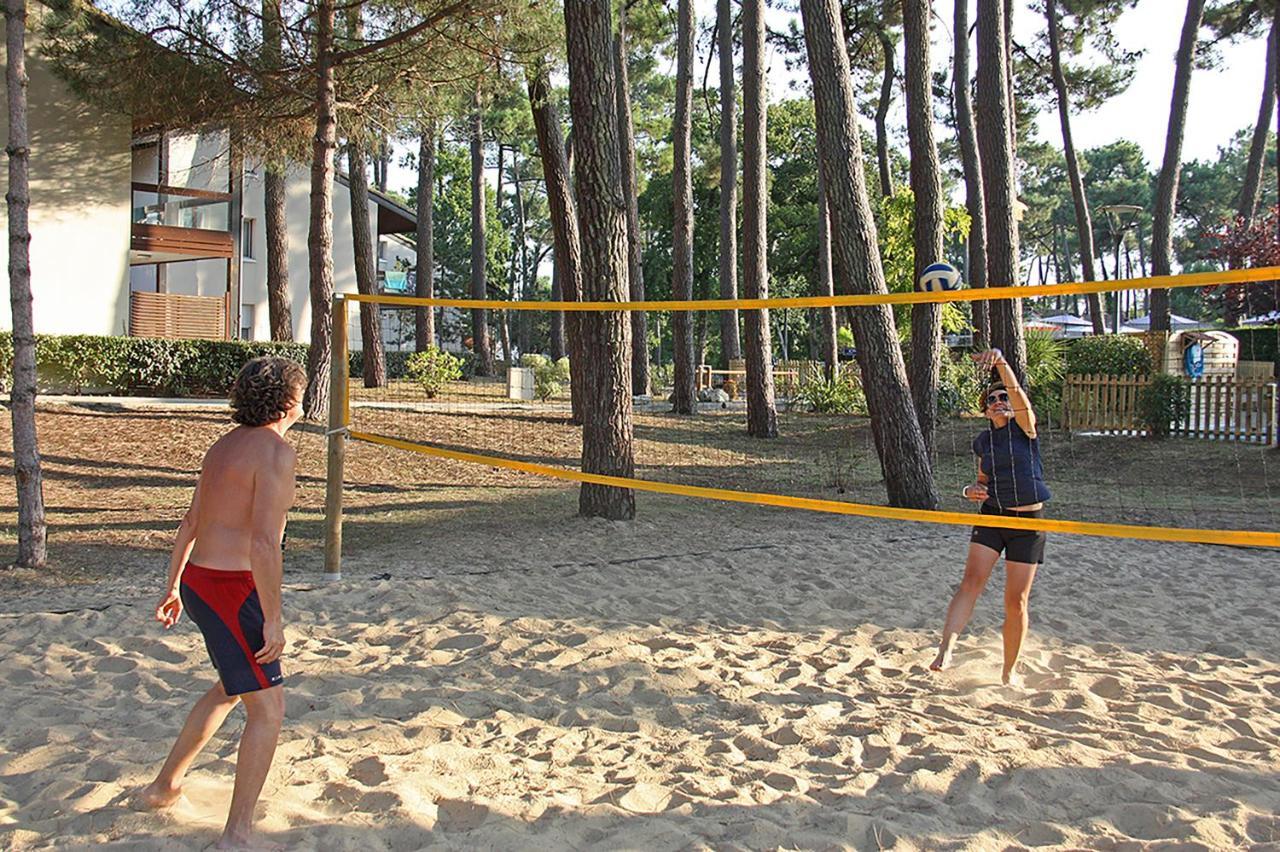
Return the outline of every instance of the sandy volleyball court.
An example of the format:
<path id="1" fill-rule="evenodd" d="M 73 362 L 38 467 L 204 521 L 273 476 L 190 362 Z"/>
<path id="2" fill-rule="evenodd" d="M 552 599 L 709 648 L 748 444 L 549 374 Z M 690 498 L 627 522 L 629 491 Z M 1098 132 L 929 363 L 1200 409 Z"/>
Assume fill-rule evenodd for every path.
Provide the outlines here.
<path id="1" fill-rule="evenodd" d="M 999 687 L 1000 588 L 990 588 L 958 650 L 956 669 L 937 677 L 925 671 L 966 543 L 963 531 L 648 498 L 642 519 L 630 525 L 574 520 L 575 493 L 545 491 L 521 513 L 475 508 L 459 494 L 453 520 L 349 553 L 342 584 L 312 586 L 317 554 L 291 554 L 286 582 L 289 717 L 267 789 L 263 829 L 279 841 L 309 849 L 809 849 L 1070 847 L 1115 848 L 1234 848 L 1280 844 L 1280 596 L 1274 552 L 1056 537 L 1033 595 L 1025 693 Z M 126 792 L 150 779 L 191 702 L 211 678 L 198 635 L 188 621 L 166 635 L 150 619 L 163 568 L 158 556 L 135 551 L 107 582 L 67 587 L 28 586 L 0 606 L 0 847 L 198 849 L 217 838 L 230 795 L 239 710 L 196 762 L 183 803 L 165 815 L 135 813 L 125 806 Z"/>

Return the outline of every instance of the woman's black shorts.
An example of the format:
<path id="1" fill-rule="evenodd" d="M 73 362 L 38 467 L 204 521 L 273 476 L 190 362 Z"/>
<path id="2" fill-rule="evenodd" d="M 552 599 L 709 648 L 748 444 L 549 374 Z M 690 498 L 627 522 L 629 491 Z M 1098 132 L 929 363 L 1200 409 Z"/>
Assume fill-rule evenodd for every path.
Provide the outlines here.
<path id="1" fill-rule="evenodd" d="M 1003 553 L 1007 561 L 1035 564 L 1043 564 L 1046 535 L 1043 531 L 1039 531 L 998 527 L 974 526 L 971 536 L 971 542 L 980 544 L 990 548 L 998 553 Z M 1038 518 L 1042 516 L 1042 510 L 1017 512 L 1007 509 L 1003 509 L 983 503 L 980 509 L 980 514 Z"/>

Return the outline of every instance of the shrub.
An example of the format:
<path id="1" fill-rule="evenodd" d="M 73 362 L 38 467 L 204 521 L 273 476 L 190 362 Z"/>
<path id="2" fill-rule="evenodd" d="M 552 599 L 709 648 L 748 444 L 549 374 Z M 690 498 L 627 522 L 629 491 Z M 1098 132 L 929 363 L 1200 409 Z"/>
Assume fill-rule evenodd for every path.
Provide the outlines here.
<path id="1" fill-rule="evenodd" d="M 977 399 L 984 385 L 982 372 L 964 354 L 955 359 L 948 352 L 942 352 L 937 398 L 938 413 L 953 416 L 973 410 Z"/>
<path id="2" fill-rule="evenodd" d="M 435 398 L 448 382 L 462 378 L 462 360 L 444 351 L 433 347 L 423 351 L 411 354 L 406 360 L 406 377 L 419 384 L 428 398 Z"/>
<path id="3" fill-rule="evenodd" d="M 1065 362 L 1062 343 L 1046 331 L 1032 330 L 1025 334 L 1026 356 L 1025 384 L 1030 401 L 1038 416 L 1047 420 L 1052 417 L 1056 417 L 1061 407 L 1062 390 Z"/>
<path id="4" fill-rule="evenodd" d="M 387 378 L 390 381 L 406 378 L 407 360 L 415 353 L 411 351 L 395 350 L 384 350 L 384 356 Z M 361 376 L 363 372 L 363 351 L 354 349 L 349 356 L 349 368 L 351 376 Z"/>
<path id="5" fill-rule="evenodd" d="M 545 402 L 562 391 L 562 386 L 570 381 L 570 366 L 568 358 L 564 357 L 554 362 L 541 354 L 526 354 L 521 357 L 521 365 L 534 371 L 535 394 L 539 400 Z"/>
<path id="6" fill-rule="evenodd" d="M 41 389 L 79 393 L 87 389 L 105 389 L 119 393 L 138 391 L 170 396 L 220 396 L 227 394 L 236 375 L 245 362 L 261 355 L 276 355 L 305 363 L 308 347 L 304 344 L 237 341 L 183 340 L 81 335 L 36 335 L 37 378 Z M 0 335 L 0 380 L 7 384 L 11 369 L 12 345 L 11 334 Z"/>
<path id="7" fill-rule="evenodd" d="M 867 409 L 865 396 L 854 371 L 846 371 L 834 379 L 814 378 L 804 383 L 797 394 L 797 400 L 806 406 L 809 411 L 816 413 L 847 414 L 867 414 Z"/>
<path id="8" fill-rule="evenodd" d="M 1161 373 L 1152 377 L 1151 381 L 1139 394 L 1136 407 L 1139 420 L 1146 428 L 1153 439 L 1159 440 L 1168 436 L 1171 424 L 1184 420 L 1190 412 L 1190 389 L 1186 379 L 1174 375 Z"/>
<path id="9" fill-rule="evenodd" d="M 1280 326 L 1257 326 L 1254 327 L 1227 329 L 1228 332 L 1239 340 L 1239 359 L 1249 361 L 1270 361 L 1280 366 Z"/>
<path id="10" fill-rule="evenodd" d="M 1110 376 L 1149 375 L 1153 368 L 1152 358 L 1141 337 L 1126 335 L 1107 334 L 1087 336 L 1075 341 L 1066 352 L 1066 372 L 1072 374 L 1100 374 Z"/>
<path id="11" fill-rule="evenodd" d="M 670 388 L 674 385 L 674 364 L 668 363 L 661 364 L 652 364 L 650 369 L 651 385 L 652 391 L 655 395 L 659 395 L 661 391 Z"/>

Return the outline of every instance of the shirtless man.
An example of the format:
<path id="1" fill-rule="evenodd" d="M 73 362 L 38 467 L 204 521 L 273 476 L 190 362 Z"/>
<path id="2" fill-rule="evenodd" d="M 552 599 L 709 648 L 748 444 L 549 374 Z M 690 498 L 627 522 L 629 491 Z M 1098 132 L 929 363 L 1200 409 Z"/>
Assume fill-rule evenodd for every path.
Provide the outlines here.
<path id="1" fill-rule="evenodd" d="M 280 848 L 253 835 L 254 809 L 272 761 L 284 715 L 284 698 L 280 659 L 284 646 L 281 606 L 282 561 L 281 546 L 287 512 L 294 499 L 296 453 L 283 436 L 299 418 L 306 381 L 304 369 L 288 359 L 265 357 L 248 362 L 240 372 L 231 391 L 232 419 L 240 425 L 218 440 L 205 456 L 193 500 L 180 525 L 170 561 L 168 584 L 155 618 L 170 629 L 185 609 L 200 629 L 219 679 L 196 703 L 158 776 L 137 798 L 144 806 L 158 809 L 173 804 L 181 795 L 181 781 L 198 753 L 238 703 L 244 702 L 248 719 L 240 740 L 233 795 L 225 828 L 216 849 Z"/>

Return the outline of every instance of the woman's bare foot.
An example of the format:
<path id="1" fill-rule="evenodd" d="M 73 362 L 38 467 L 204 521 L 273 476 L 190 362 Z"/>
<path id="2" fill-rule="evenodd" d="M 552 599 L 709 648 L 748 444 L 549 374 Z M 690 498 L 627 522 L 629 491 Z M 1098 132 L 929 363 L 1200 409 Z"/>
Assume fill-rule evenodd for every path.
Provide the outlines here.
<path id="1" fill-rule="evenodd" d="M 236 836 L 224 834 L 212 848 L 218 850 L 236 850 L 236 852 L 281 852 L 287 848 L 283 845 L 269 840 L 256 833 Z"/>
<path id="2" fill-rule="evenodd" d="M 135 793 L 129 802 L 139 809 L 152 810 L 162 810 L 171 806 L 182 797 L 182 787 L 176 787 L 158 786 L 155 781 Z"/>
<path id="3" fill-rule="evenodd" d="M 931 671 L 941 671 L 949 667 L 951 663 L 951 659 L 954 646 L 954 639 L 944 639 L 940 647 L 936 657 L 929 667 Z"/>
<path id="4" fill-rule="evenodd" d="M 1005 670 L 1002 674 L 1002 683 L 1006 686 L 1021 690 L 1025 685 L 1023 676 L 1015 670 Z"/>

